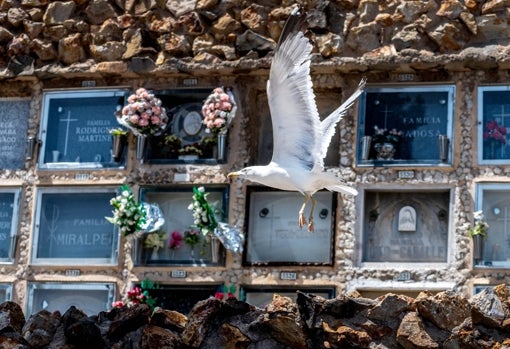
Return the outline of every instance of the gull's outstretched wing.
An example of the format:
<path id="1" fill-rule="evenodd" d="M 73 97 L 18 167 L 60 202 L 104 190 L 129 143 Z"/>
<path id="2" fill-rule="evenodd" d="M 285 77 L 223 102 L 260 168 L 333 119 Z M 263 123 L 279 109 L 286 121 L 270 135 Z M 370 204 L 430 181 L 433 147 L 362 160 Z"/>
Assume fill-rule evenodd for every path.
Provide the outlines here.
<path id="1" fill-rule="evenodd" d="M 294 10 L 287 21 L 280 37 L 271 66 L 269 80 L 267 84 L 267 91 L 273 129 L 273 156 L 272 161 L 283 167 L 298 167 L 311 170 L 316 162 L 321 150 L 321 144 L 318 140 L 322 130 L 314 95 L 310 75 L 310 64 L 309 57 L 312 46 L 301 30 L 306 20 L 306 15 Z"/>
<path id="2" fill-rule="evenodd" d="M 341 119 L 363 91 L 365 87 L 366 83 L 366 78 L 363 78 L 360 82 L 357 88 L 353 94 L 338 108 L 330 114 L 327 118 L 322 121 L 322 131 L 323 137 L 321 137 L 320 160 L 321 161 L 320 165 L 323 166 L 323 159 L 326 155 L 329 145 L 334 134 L 336 130 L 336 126 Z"/>

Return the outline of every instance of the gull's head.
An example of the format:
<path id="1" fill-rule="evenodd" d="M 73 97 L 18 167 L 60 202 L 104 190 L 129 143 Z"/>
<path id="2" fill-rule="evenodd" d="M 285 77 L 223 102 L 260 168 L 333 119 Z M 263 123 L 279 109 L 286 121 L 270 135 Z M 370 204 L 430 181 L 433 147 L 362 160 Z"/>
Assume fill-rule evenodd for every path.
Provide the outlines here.
<path id="1" fill-rule="evenodd" d="M 242 178 L 240 179 L 248 178 L 253 175 L 253 172 L 250 167 L 248 167 L 241 169 L 241 170 L 228 173 L 227 177 L 230 178 Z"/>
<path id="2" fill-rule="evenodd" d="M 252 167 L 247 167 L 235 172 L 228 173 L 227 177 L 230 178 L 238 178 L 245 179 L 253 181 L 258 181 L 256 180 L 264 176 L 263 169 L 262 171 L 263 166 L 250 166 Z"/>

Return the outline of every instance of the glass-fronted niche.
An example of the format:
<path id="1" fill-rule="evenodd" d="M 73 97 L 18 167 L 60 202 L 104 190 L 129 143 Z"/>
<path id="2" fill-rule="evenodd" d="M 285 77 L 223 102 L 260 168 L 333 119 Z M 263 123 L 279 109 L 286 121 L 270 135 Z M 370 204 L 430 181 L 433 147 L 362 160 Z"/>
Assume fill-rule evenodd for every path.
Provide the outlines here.
<path id="1" fill-rule="evenodd" d="M 510 183 L 484 183 L 476 185 L 476 210 L 480 210 L 483 212 L 485 221 L 488 223 L 489 227 L 486 238 L 478 240 L 473 239 L 473 256 L 476 267 L 495 267 L 510 268 Z"/>
<path id="2" fill-rule="evenodd" d="M 162 90 L 152 91 L 159 98 L 166 109 L 170 122 L 166 130 L 162 135 L 150 137 L 146 153 L 147 162 L 152 163 L 197 163 L 214 164 L 224 161 L 226 157 L 226 137 L 218 142 L 218 137 L 207 131 L 203 123 L 202 108 L 204 101 L 211 92 L 212 89 L 194 89 Z M 223 153 L 219 153 L 220 147 Z"/>
<path id="3" fill-rule="evenodd" d="M 114 299 L 115 295 L 115 285 L 111 283 L 29 283 L 28 287 L 27 316 L 34 314 L 42 310 L 46 310 L 50 312 L 59 311 L 63 314 L 72 306 L 74 306 L 90 316 L 96 315 L 100 312 L 109 310 Z"/>
<path id="4" fill-rule="evenodd" d="M 478 88 L 478 162 L 481 164 L 508 164 L 510 159 L 510 148 L 508 132 L 510 128 L 510 86 L 486 86 Z"/>
<path id="5" fill-rule="evenodd" d="M 424 292 L 428 292 L 434 295 L 440 292 L 447 291 L 445 290 L 431 290 L 427 288 L 416 289 L 412 289 L 400 288 L 396 289 L 394 288 L 388 289 L 382 288 L 366 289 L 358 289 L 356 290 L 363 298 L 376 299 L 382 296 L 384 296 L 390 293 L 406 296 L 413 298 L 417 298 L 420 293 Z"/>
<path id="6" fill-rule="evenodd" d="M 451 165 L 453 151 L 452 147 L 455 87 L 451 85 L 440 85 L 436 86 L 402 87 L 368 87 L 359 100 L 357 162 L 358 166 L 371 166 L 412 165 L 416 166 L 439 165 Z"/>
<path id="7" fill-rule="evenodd" d="M 0 191 L 0 263 L 12 263 L 14 258 L 14 253 L 16 242 L 18 226 L 19 199 L 21 190 L 16 188 L 1 188 Z"/>
<path id="8" fill-rule="evenodd" d="M 244 301 L 252 305 L 262 308 L 266 307 L 267 305 L 271 303 L 275 294 L 282 296 L 291 298 L 295 302 L 297 298 L 297 290 L 303 293 L 322 297 L 326 299 L 331 299 L 335 297 L 335 287 L 314 287 L 306 286 L 302 287 L 294 286 L 277 286 L 279 287 L 259 285 L 261 286 L 243 286 L 240 290 L 240 300 Z"/>
<path id="9" fill-rule="evenodd" d="M 12 298 L 12 285 L 10 284 L 0 284 L 0 302 L 10 301 Z"/>
<path id="10" fill-rule="evenodd" d="M 225 251 L 221 244 L 218 240 L 204 235 L 194 225 L 194 220 L 192 212 L 189 207 L 192 202 L 193 191 L 191 186 L 169 188 L 153 187 L 141 188 L 140 193 L 141 200 L 148 203 L 157 203 L 166 221 L 159 231 L 144 235 L 136 240 L 134 252 L 134 259 L 138 265 L 179 265 L 186 266 L 209 265 L 223 265 L 225 261 Z M 219 222 L 226 222 L 226 214 L 228 205 L 227 198 L 227 187 L 206 186 L 207 200 L 216 212 L 216 217 Z M 155 239 L 158 243 L 154 244 Z"/>
<path id="11" fill-rule="evenodd" d="M 398 263 L 446 263 L 448 258 L 449 214 L 451 195 L 449 190 L 433 191 L 393 191 L 367 190 L 364 195 L 364 204 L 362 232 L 363 236 L 363 249 L 362 262 L 373 263 L 387 262 Z"/>
<path id="12" fill-rule="evenodd" d="M 114 158 L 112 154 L 112 136 L 108 133 L 111 129 L 119 127 L 115 113 L 124 103 L 128 91 L 117 89 L 98 89 L 94 90 L 73 90 L 45 92 L 43 96 L 42 119 L 40 137 L 42 144 L 39 155 L 39 168 L 47 169 L 60 168 L 105 168 L 122 166 L 125 157 Z"/>
<path id="13" fill-rule="evenodd" d="M 183 285 L 172 285 L 158 284 L 156 288 L 150 290 L 150 294 L 156 301 L 156 305 L 164 309 L 177 311 L 186 315 L 190 313 L 190 312 L 197 302 L 213 297 L 218 290 L 222 289 L 222 285 L 216 284 L 209 284 L 195 285 L 191 284 Z"/>
<path id="14" fill-rule="evenodd" d="M 482 292 L 487 289 L 490 290 L 492 290 L 493 289 L 495 285 L 475 285 L 473 288 L 473 295 L 478 294 Z"/>
<path id="15" fill-rule="evenodd" d="M 305 225 L 301 230 L 298 225 L 298 213 L 304 201 L 304 196 L 299 193 L 272 190 L 268 188 L 248 187 L 248 196 L 247 215 L 248 219 L 246 246 L 243 259 L 245 264 L 252 265 L 261 264 L 290 265 L 294 264 L 305 265 L 331 265 L 333 261 L 334 231 L 336 203 L 336 194 L 325 191 L 318 192 L 313 196 L 317 201 L 314 211 L 314 232 L 309 232 Z M 305 215 L 307 218 L 313 202 L 309 201 Z"/>
<path id="16" fill-rule="evenodd" d="M 104 218 L 112 215 L 112 208 L 109 201 L 116 195 L 116 189 L 107 187 L 97 188 L 91 187 L 81 188 L 71 187 L 73 188 L 41 188 L 37 190 L 34 234 L 32 254 L 32 263 L 40 264 L 81 265 L 111 265 L 117 263 L 118 251 L 118 228 Z"/>

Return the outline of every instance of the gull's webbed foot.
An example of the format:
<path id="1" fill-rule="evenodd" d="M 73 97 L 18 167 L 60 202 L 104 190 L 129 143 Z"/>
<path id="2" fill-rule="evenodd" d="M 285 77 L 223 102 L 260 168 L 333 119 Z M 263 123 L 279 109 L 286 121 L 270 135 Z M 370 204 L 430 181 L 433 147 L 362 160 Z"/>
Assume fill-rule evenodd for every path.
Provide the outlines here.
<path id="1" fill-rule="evenodd" d="M 313 218 L 311 217 L 309 218 L 308 227 L 308 231 L 311 233 L 315 232 L 314 231 L 314 227 Z"/>
<path id="2" fill-rule="evenodd" d="M 304 215 L 304 211 L 307 203 L 309 201 L 310 197 L 308 194 L 305 194 L 305 199 L 299 211 L 299 215 L 298 222 L 300 230 L 307 222 L 306 219 Z"/>
<path id="3" fill-rule="evenodd" d="M 309 217 L 308 222 L 308 230 L 311 234 L 314 231 L 313 216 L 314 211 L 316 203 L 316 201 L 312 196 L 312 206 L 311 208 Z"/>
<path id="4" fill-rule="evenodd" d="M 306 220 L 306 219 L 303 212 L 300 212 L 299 215 L 298 220 L 298 224 L 300 229 L 307 223 Z"/>

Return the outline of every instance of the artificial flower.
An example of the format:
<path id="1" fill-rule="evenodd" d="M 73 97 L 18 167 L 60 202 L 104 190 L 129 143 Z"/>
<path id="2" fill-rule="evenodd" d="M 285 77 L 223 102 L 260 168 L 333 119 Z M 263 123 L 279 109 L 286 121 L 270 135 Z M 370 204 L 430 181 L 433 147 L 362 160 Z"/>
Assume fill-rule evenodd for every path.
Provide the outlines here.
<path id="1" fill-rule="evenodd" d="M 146 237 L 144 241 L 144 246 L 148 248 L 155 248 L 159 249 L 164 247 L 164 243 L 166 238 L 166 232 L 162 231 L 154 231 L 156 232 L 149 233 Z"/>
<path id="2" fill-rule="evenodd" d="M 487 232 L 489 228 L 489 224 L 484 220 L 484 215 L 482 210 L 478 210 L 473 213 L 474 222 L 474 226 L 472 226 L 468 223 L 466 223 L 462 228 L 467 229 L 468 233 L 471 237 L 479 235 L 483 237 L 487 237 Z"/>
<path id="3" fill-rule="evenodd" d="M 193 212 L 193 217 L 194 221 L 193 225 L 199 229 L 204 236 L 215 230 L 218 225 L 214 210 L 207 200 L 208 193 L 206 193 L 204 187 L 193 187 L 193 201 L 187 208 Z"/>
<path id="4" fill-rule="evenodd" d="M 135 286 L 128 290 L 122 301 L 116 301 L 112 303 L 112 307 L 118 307 L 120 308 L 126 306 L 130 307 L 134 305 L 141 304 L 147 304 L 153 310 L 156 304 L 156 299 L 150 295 L 150 290 L 157 288 L 155 284 L 147 278 L 141 282 L 140 286 Z"/>
<path id="5" fill-rule="evenodd" d="M 186 230 L 184 233 L 184 242 L 188 245 L 193 248 L 200 240 L 200 235 L 198 231 L 191 229 L 190 230 Z"/>
<path id="6" fill-rule="evenodd" d="M 157 135 L 161 134 L 166 128 L 168 124 L 168 117 L 160 99 L 155 96 L 144 88 L 138 88 L 127 100 L 128 104 L 121 109 L 120 113 L 116 114 L 118 122 L 132 130 L 134 134 L 138 136 Z"/>
<path id="7" fill-rule="evenodd" d="M 202 155 L 202 151 L 199 148 L 199 144 L 197 143 L 192 143 L 194 144 L 189 144 L 184 146 L 178 150 L 179 154 L 182 155 Z"/>
<path id="8" fill-rule="evenodd" d="M 178 231 L 174 231 L 171 235 L 168 246 L 171 249 L 177 249 L 181 247 L 183 243 L 183 237 Z"/>
<path id="9" fill-rule="evenodd" d="M 128 236 L 137 232 L 143 230 L 143 226 L 146 220 L 146 212 L 142 203 L 135 202 L 134 196 L 130 188 L 125 184 L 120 187 L 120 194 L 110 200 L 110 203 L 113 207 L 113 217 L 104 217 L 112 224 L 119 226 L 119 230 L 124 236 Z"/>
<path id="10" fill-rule="evenodd" d="M 497 121 L 492 120 L 487 123 L 485 131 L 483 135 L 484 140 L 494 141 L 498 142 L 502 144 L 506 144 L 506 137 L 507 131 L 505 127 L 503 126 L 498 125 Z"/>
<path id="11" fill-rule="evenodd" d="M 214 298 L 221 300 L 236 299 L 235 294 L 236 290 L 236 286 L 233 284 L 229 285 L 231 286 L 222 285 L 220 290 L 216 292 L 215 291 Z"/>
<path id="12" fill-rule="evenodd" d="M 217 86 L 213 91 L 206 99 L 202 108 L 202 113 L 204 118 L 203 122 L 205 125 L 207 131 L 217 134 L 226 132 L 227 129 L 235 115 L 235 103 L 233 98 L 233 94 L 229 91 L 225 92 L 223 88 Z"/>
<path id="13" fill-rule="evenodd" d="M 398 130 L 394 128 L 390 130 L 380 128 L 376 125 L 375 127 L 374 125 L 374 132 L 372 142 L 373 144 L 382 143 L 391 143 L 395 144 L 399 141 L 403 134 L 403 132 Z"/>

